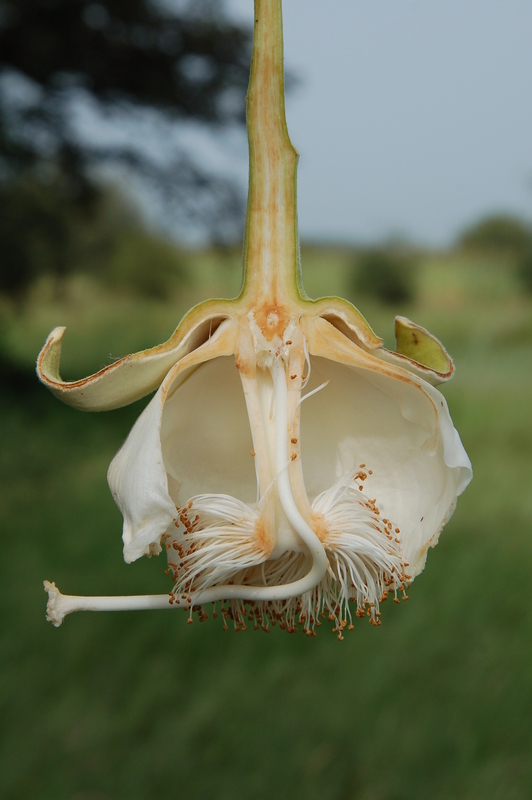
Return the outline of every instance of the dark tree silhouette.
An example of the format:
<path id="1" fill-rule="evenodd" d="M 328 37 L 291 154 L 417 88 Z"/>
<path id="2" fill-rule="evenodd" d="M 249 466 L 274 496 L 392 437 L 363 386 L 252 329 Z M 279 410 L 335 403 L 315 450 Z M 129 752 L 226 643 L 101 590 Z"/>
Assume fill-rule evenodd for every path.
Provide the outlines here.
<path id="1" fill-rule="evenodd" d="M 174 0 L 166 3 L 147 0 L 0 0 L 0 203 L 27 202 L 35 192 L 28 190 L 27 181 L 38 183 L 55 196 L 53 203 L 90 214 L 99 200 L 100 190 L 93 178 L 93 166 L 104 163 L 122 163 L 158 188 L 181 221 L 201 218 L 214 239 L 223 240 L 228 229 L 233 233 L 235 220 L 242 207 L 240 193 L 230 181 L 206 171 L 185 152 L 174 148 L 172 160 L 154 157 L 153 151 L 131 143 L 90 140 L 74 122 L 76 109 L 84 107 L 103 118 L 129 120 L 150 117 L 152 127 L 164 139 L 167 126 L 188 119 L 219 127 L 244 122 L 245 98 L 251 48 L 251 31 L 228 20 L 222 0 Z M 10 291 L 25 284 L 31 270 L 13 238 L 21 235 L 19 223 L 37 226 L 40 235 L 49 231 L 54 243 L 62 239 L 59 223 L 49 229 L 46 215 L 53 212 L 40 199 L 34 216 L 27 204 L 21 217 L 11 212 L 0 226 L 0 235 L 10 255 L 0 272 L 0 287 Z M 25 182 L 24 197 L 18 195 L 21 178 Z"/>

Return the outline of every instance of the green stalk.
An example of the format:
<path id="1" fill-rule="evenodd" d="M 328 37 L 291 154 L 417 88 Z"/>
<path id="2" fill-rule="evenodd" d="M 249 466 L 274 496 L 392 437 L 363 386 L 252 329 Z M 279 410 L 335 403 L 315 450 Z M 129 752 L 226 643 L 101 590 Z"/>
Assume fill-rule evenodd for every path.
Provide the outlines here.
<path id="1" fill-rule="evenodd" d="M 253 48 L 250 78 L 247 99 L 247 124 L 249 147 L 249 186 L 244 247 L 243 280 L 242 296 L 261 306 L 280 307 L 299 298 L 301 294 L 296 198 L 296 176 L 298 155 L 289 138 L 285 114 L 282 17 L 281 0 L 255 0 Z"/>

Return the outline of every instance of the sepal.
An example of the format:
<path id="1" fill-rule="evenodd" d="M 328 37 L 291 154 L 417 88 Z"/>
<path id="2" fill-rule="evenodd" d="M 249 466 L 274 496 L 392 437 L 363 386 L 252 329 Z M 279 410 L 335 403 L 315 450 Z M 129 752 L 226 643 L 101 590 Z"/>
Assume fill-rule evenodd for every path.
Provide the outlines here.
<path id="1" fill-rule="evenodd" d="M 383 347 L 379 350 L 373 351 L 375 355 L 383 360 L 401 367 L 424 380 L 433 386 L 450 380 L 454 373 L 454 363 L 441 342 L 427 330 L 402 316 L 396 316 L 395 322 L 396 352 L 390 351 Z"/>
<path id="2" fill-rule="evenodd" d="M 221 323 L 233 313 L 232 301 L 215 301 L 204 302 L 190 311 L 167 341 L 152 348 L 127 355 L 88 377 L 73 381 L 64 381 L 60 374 L 60 358 L 65 327 L 56 327 L 49 335 L 38 357 L 36 368 L 39 379 L 57 397 L 67 404 L 81 410 L 94 411 L 110 410 L 130 404 L 158 388 L 171 368 L 183 357 L 199 347 L 213 335 Z"/>

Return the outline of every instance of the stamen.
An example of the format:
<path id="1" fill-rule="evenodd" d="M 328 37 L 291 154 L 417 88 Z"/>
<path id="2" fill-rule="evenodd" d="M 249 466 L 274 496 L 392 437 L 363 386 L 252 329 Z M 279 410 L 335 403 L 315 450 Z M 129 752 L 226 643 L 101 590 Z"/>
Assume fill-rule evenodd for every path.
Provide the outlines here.
<path id="1" fill-rule="evenodd" d="M 311 365 L 309 353 L 308 344 L 305 336 L 303 334 L 303 346 L 305 358 L 305 362 L 308 367 L 306 376 L 304 378 L 301 389 L 303 390 L 307 384 L 310 379 L 311 371 Z"/>
<path id="2" fill-rule="evenodd" d="M 294 426 L 296 413 L 302 402 L 323 389 L 329 384 L 330 380 L 329 379 L 299 399 L 295 407 L 292 422 L 292 426 Z"/>
<path id="3" fill-rule="evenodd" d="M 298 405 L 300 405 L 302 402 L 323 389 L 329 384 L 330 380 L 330 378 L 316 388 L 300 398 Z"/>
<path id="4" fill-rule="evenodd" d="M 342 477 L 329 489 L 318 496 L 312 506 L 326 532 L 323 539 L 330 566 L 320 588 L 323 594 L 323 602 L 330 608 L 335 609 L 332 614 L 338 626 L 340 618 L 350 617 L 349 600 L 357 603 L 356 617 L 367 614 L 372 624 L 380 625 L 379 603 L 388 598 L 388 590 L 401 590 L 403 580 L 409 580 L 405 573 L 406 565 L 402 560 L 397 540 L 388 533 L 392 523 L 386 519 L 380 519 L 379 510 L 374 500 L 369 501 L 356 490 L 364 488 L 358 481 L 366 480 L 361 474 L 354 471 Z M 366 604 L 369 608 L 364 612 Z"/>
<path id="5" fill-rule="evenodd" d="M 200 591 L 217 583 L 224 583 L 241 570 L 259 564 L 268 557 L 269 553 L 265 551 L 256 535 L 256 529 L 260 521 L 260 514 L 232 496 L 226 495 L 203 494 L 193 497 L 189 502 L 194 519 L 191 521 L 185 513 L 180 516 L 180 520 L 186 531 L 178 531 L 179 538 L 173 542 L 174 549 L 178 550 L 181 560 L 176 570 L 174 594 L 179 596 L 184 589 L 188 593 Z"/>

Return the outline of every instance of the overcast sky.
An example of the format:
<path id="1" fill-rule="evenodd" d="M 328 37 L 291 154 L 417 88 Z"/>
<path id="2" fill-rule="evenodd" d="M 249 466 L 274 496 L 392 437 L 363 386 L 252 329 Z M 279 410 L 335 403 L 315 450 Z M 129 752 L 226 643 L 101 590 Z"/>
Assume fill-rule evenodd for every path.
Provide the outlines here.
<path id="1" fill-rule="evenodd" d="M 532 219 L 532 0 L 284 0 L 285 64 L 302 81 L 287 99 L 287 118 L 292 141 L 300 153 L 298 189 L 301 238 L 365 241 L 400 234 L 427 244 L 446 245 L 464 226 L 488 212 L 509 211 Z M 253 0 L 230 0 L 229 6 L 240 19 L 253 20 Z"/>

